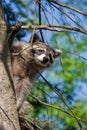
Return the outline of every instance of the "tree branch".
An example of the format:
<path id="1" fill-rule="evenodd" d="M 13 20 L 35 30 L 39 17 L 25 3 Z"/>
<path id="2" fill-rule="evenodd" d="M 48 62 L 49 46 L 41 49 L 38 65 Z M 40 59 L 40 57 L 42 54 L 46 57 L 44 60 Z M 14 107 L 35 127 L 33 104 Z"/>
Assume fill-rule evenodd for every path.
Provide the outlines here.
<path id="1" fill-rule="evenodd" d="M 57 107 L 53 105 L 46 103 L 42 101 L 38 98 L 32 94 L 30 92 L 30 96 L 40 103 L 41 104 L 45 106 L 50 107 L 63 112 L 68 115 L 74 118 L 74 116 L 70 113 L 59 107 Z M 83 121 L 81 122 L 87 123 L 87 121 L 86 120 L 81 118 L 77 116 L 75 117 L 79 119 L 77 120 Z"/>
<path id="2" fill-rule="evenodd" d="M 87 30 L 81 29 L 76 27 L 68 26 L 57 24 L 52 24 L 54 25 L 48 24 L 50 25 L 33 25 L 25 26 L 21 26 L 20 30 L 34 30 L 32 29 L 39 30 L 40 29 L 53 31 L 60 32 L 74 31 L 82 33 L 87 35 Z M 7 29 L 12 29 L 12 30 L 16 27 L 14 26 L 11 27 Z"/>

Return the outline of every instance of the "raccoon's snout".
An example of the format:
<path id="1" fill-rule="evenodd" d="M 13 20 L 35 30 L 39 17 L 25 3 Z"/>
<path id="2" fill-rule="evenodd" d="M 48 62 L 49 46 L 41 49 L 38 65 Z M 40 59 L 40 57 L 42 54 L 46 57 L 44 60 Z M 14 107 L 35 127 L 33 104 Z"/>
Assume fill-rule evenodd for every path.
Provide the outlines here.
<path id="1" fill-rule="evenodd" d="M 37 56 L 37 59 L 43 64 L 47 64 L 49 61 L 49 57 L 44 54 L 43 54 L 39 56 Z"/>
<path id="2" fill-rule="evenodd" d="M 53 59 L 52 54 L 48 54 L 50 55 L 48 56 L 43 57 L 43 59 L 42 63 L 44 64 L 49 63 L 50 64 L 51 63 L 52 64 L 53 63 Z"/>
<path id="3" fill-rule="evenodd" d="M 42 64 L 46 64 L 49 60 L 48 57 L 44 57 L 42 62 L 44 63 Z"/>

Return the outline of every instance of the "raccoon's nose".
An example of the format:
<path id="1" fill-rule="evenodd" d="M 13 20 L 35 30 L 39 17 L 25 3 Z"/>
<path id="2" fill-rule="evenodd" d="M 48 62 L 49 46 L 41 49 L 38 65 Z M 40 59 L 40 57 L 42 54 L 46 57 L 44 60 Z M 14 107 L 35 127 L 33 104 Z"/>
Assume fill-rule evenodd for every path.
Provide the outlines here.
<path id="1" fill-rule="evenodd" d="M 43 60 L 43 62 L 44 64 L 48 62 L 49 61 L 48 57 L 44 57 Z"/>

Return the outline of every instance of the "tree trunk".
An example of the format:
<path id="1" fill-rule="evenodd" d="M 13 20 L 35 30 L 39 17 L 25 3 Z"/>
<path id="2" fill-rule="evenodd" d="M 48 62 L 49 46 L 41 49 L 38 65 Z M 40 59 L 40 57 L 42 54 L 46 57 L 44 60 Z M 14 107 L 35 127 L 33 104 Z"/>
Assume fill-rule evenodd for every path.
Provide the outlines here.
<path id="1" fill-rule="evenodd" d="M 14 92 L 12 79 L 11 72 L 11 66 L 9 60 L 10 62 L 9 58 L 8 53 L 7 36 L 8 38 L 7 31 L 7 27 L 6 23 L 4 19 L 4 15 L 1 3 L 1 0 L 0 2 L 0 130 L 20 130 L 19 122 L 18 117 L 18 115 L 16 107 L 16 103 L 15 96 Z"/>

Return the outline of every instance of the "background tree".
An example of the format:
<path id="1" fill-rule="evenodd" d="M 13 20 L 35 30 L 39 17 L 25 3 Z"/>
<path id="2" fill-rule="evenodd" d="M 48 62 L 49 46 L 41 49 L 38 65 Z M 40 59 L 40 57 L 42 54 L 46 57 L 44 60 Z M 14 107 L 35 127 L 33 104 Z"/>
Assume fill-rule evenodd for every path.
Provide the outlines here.
<path id="1" fill-rule="evenodd" d="M 13 1 L 3 1 L 3 5 L 5 13 L 5 17 L 9 26 L 10 26 L 17 21 L 19 21 L 24 25 L 30 25 L 29 27 L 25 27 L 21 28 L 29 29 L 29 31 L 21 31 L 17 36 L 18 39 L 23 39 L 27 41 L 29 41 L 31 30 L 36 32 L 40 34 L 42 41 L 43 41 L 50 44 L 50 46 L 62 49 L 63 53 L 62 58 L 55 62 L 54 66 L 50 69 L 43 73 L 45 80 L 43 77 L 38 80 L 35 85 L 35 86 L 32 91 L 31 98 L 29 95 L 28 100 L 31 104 L 31 105 L 28 110 L 27 119 L 28 117 L 28 122 L 33 125 L 39 129 L 53 129 L 58 130 L 56 129 L 65 130 L 71 130 L 75 129 L 78 130 L 81 125 L 82 125 L 82 129 L 86 129 L 87 127 L 86 111 L 87 111 L 86 105 L 86 101 L 85 101 L 87 97 L 86 94 L 87 90 L 86 86 L 87 82 L 87 73 L 86 68 L 87 64 L 87 60 L 86 56 L 87 52 L 86 42 L 87 38 L 87 22 L 86 24 L 87 18 L 87 13 L 86 5 L 87 7 L 87 2 L 86 0 L 80 1 L 79 0 L 75 1 L 69 0 L 71 1 L 65 0 L 64 2 L 60 2 L 56 0 L 43 0 L 45 1 L 39 0 L 28 0 L 24 1 L 20 0 L 17 0 Z M 35 124 L 33 121 L 33 117 L 34 119 L 39 118 L 40 120 L 35 120 Z M 65 98 L 60 98 L 62 93 L 62 96 Z M 67 107 L 67 103 L 68 105 L 70 107 Z M 42 120 L 47 120 L 49 121 L 44 121 Z M 31 122 L 31 118 L 32 116 L 32 120 Z M 38 97 L 39 99 L 35 98 Z"/>

